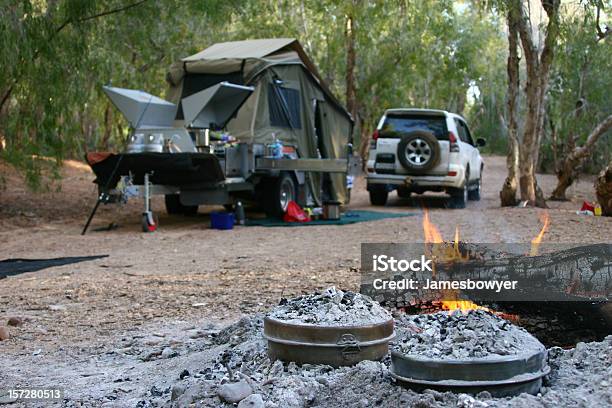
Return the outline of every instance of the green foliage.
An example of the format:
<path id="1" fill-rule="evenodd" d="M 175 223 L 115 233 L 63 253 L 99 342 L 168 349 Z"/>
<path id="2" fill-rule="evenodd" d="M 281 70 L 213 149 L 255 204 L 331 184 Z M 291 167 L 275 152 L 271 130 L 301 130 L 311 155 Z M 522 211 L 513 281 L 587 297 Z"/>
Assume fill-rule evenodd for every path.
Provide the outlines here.
<path id="1" fill-rule="evenodd" d="M 609 72 L 611 51 L 609 38 L 598 40 L 596 26 L 596 9 L 587 3 L 581 7 L 567 10 L 561 23 L 560 30 L 561 42 L 552 74 L 548 102 L 549 107 L 548 111 L 549 119 L 547 136 L 542 147 L 541 165 L 545 170 L 554 171 L 554 154 L 556 149 L 557 156 L 562 156 L 572 145 L 572 138 L 578 146 L 584 143 L 588 135 L 598 122 L 610 114 L 612 110 L 612 76 Z M 592 157 L 586 164 L 585 170 L 592 173 L 598 172 L 609 163 L 612 152 L 609 135 L 600 139 Z M 556 143 L 552 139 L 553 130 L 557 137 Z M 599 25 L 606 26 L 606 21 L 601 21 Z"/>
<path id="2" fill-rule="evenodd" d="M 488 138 L 490 151 L 504 152 L 506 138 L 503 123 L 506 86 L 505 61 L 507 52 L 504 12 L 494 7 L 504 7 L 504 0 L 488 2 L 486 7 L 474 7 L 474 2 L 443 0 L 374 0 L 229 0 L 104 0 L 0 0 L 0 132 L 0 142 L 5 141 L 7 146 L 0 150 L 1 156 L 24 171 L 32 186 L 39 185 L 46 167 L 33 157 L 53 157 L 58 163 L 67 158 L 81 158 L 86 151 L 122 149 L 127 133 L 127 124 L 109 103 L 101 89 L 104 84 L 141 89 L 162 96 L 166 88 L 165 75 L 171 63 L 220 41 L 272 37 L 297 37 L 304 46 L 335 93 L 342 100 L 346 92 L 347 18 L 352 16 L 357 61 L 355 74 L 358 110 L 363 126 L 356 134 L 369 133 L 384 109 L 391 107 L 422 107 L 446 109 L 464 114 L 470 121 L 474 135 Z M 610 46 L 604 41 L 594 43 L 594 7 L 590 4 L 572 13 L 565 12 L 561 30 L 562 44 L 554 70 L 549 101 L 552 118 L 563 138 L 575 133 L 582 136 L 610 106 L 610 78 L 606 64 Z M 571 113 L 580 85 L 580 65 L 587 54 L 589 63 L 582 80 L 583 94 L 588 103 L 586 113 L 577 120 L 572 120 Z M 543 158 L 550 156 L 551 149 L 543 149 Z"/>
<path id="3" fill-rule="evenodd" d="M 356 72 L 358 110 L 366 131 L 371 130 L 384 110 L 391 107 L 416 107 L 445 109 L 461 113 L 479 112 L 465 96 L 470 86 L 493 92 L 503 92 L 503 80 L 499 74 L 499 69 L 504 70 L 504 39 L 500 23 L 494 15 L 479 12 L 459 2 L 438 0 L 423 0 L 416 2 L 401 0 L 377 1 L 299 1 L 291 0 L 277 1 L 265 0 L 248 2 L 239 14 L 240 20 L 230 38 L 235 39 L 282 36 L 297 37 L 318 65 L 323 76 L 332 86 L 332 90 L 339 96 L 345 96 L 346 54 L 346 22 L 349 15 L 353 17 L 356 40 L 355 48 L 357 57 Z M 503 96 L 493 100 L 503 102 Z"/>
<path id="4" fill-rule="evenodd" d="M 4 74 L 0 79 L 0 98 L 8 96 L 0 111 L 0 139 L 5 139 L 6 147 L 1 153 L 3 158 L 24 171 L 28 182 L 33 187 L 40 187 L 42 167 L 36 156 L 53 157 L 58 165 L 66 158 L 81 158 L 87 149 L 120 147 L 126 134 L 125 123 L 111 108 L 109 123 L 104 124 L 104 115 L 109 103 L 101 92 L 102 85 L 112 83 L 121 86 L 147 89 L 153 93 L 163 94 L 165 72 L 170 63 L 196 49 L 198 43 L 208 45 L 219 27 L 230 18 L 228 2 L 214 1 L 168 1 L 116 0 L 99 2 L 78 0 L 49 1 L 39 0 L 4 0 L 0 10 L 0 68 Z"/>

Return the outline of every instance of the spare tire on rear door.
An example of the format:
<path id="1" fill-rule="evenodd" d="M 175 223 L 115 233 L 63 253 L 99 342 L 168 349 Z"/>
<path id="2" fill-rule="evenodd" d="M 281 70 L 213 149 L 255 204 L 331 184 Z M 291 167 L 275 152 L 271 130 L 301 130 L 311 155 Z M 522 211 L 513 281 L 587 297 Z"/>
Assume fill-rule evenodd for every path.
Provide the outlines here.
<path id="1" fill-rule="evenodd" d="M 433 133 L 419 130 L 415 130 L 403 136 L 398 145 L 397 155 L 400 162 L 405 169 L 415 173 L 423 173 L 435 167 L 440 162 L 440 146 L 437 139 Z"/>

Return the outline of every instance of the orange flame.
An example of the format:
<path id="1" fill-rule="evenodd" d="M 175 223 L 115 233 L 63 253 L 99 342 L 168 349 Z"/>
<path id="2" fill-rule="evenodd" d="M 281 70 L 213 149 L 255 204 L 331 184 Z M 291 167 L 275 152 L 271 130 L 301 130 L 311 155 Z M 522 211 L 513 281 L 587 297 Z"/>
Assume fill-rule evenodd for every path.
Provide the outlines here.
<path id="1" fill-rule="evenodd" d="M 480 306 L 468 300 L 443 300 L 441 303 L 442 310 L 453 311 L 458 309 L 465 313 L 471 310 L 482 310 L 491 311 L 487 307 Z"/>
<path id="2" fill-rule="evenodd" d="M 424 209 L 423 226 L 424 234 L 426 243 L 443 243 L 442 237 L 439 231 L 435 225 L 430 222 L 429 213 L 427 209 Z"/>
<path id="3" fill-rule="evenodd" d="M 459 246 L 459 228 L 457 225 L 455 230 L 454 245 L 455 254 L 460 255 Z"/>
<path id="4" fill-rule="evenodd" d="M 432 244 L 442 244 L 436 245 L 425 246 L 426 255 L 433 259 L 433 276 L 435 279 L 435 267 L 436 261 L 454 261 L 469 260 L 469 254 L 462 255 L 460 248 L 460 238 L 459 227 L 456 225 L 453 244 L 445 243 L 440 232 L 430 219 L 428 210 L 424 208 L 423 224 L 423 228 L 425 239 L 425 243 Z M 448 290 L 442 292 L 442 300 L 438 302 L 442 310 L 448 311 L 461 310 L 463 314 L 471 310 L 483 310 L 501 315 L 514 321 L 518 321 L 518 316 L 512 315 L 507 315 L 495 312 L 487 307 L 481 306 L 469 300 L 459 299 L 459 290 Z M 548 223 L 548 216 L 546 213 L 545 225 L 539 237 L 540 242 Z"/>
<path id="5" fill-rule="evenodd" d="M 431 222 L 428 210 L 424 208 L 423 225 L 423 229 L 426 243 L 437 244 L 443 245 L 432 245 L 430 256 L 434 259 L 433 277 L 435 278 L 435 261 L 448 261 L 463 260 L 464 258 L 459 248 L 460 236 L 458 225 L 455 229 L 454 241 L 452 245 L 445 244 L 441 234 L 435 225 Z M 458 300 L 458 291 L 444 291 L 442 298 L 447 300 L 440 300 L 442 310 L 452 311 L 458 309 L 465 313 L 470 310 L 490 310 L 467 300 Z M 426 245 L 426 253 L 428 248 Z"/>
<path id="6" fill-rule="evenodd" d="M 542 216 L 541 218 L 543 222 L 543 224 L 542 228 L 537 236 L 533 239 L 532 238 L 531 245 L 530 256 L 535 256 L 538 254 L 539 248 L 539 244 L 540 244 L 547 229 L 549 225 L 549 217 L 548 212 L 545 211 Z"/>

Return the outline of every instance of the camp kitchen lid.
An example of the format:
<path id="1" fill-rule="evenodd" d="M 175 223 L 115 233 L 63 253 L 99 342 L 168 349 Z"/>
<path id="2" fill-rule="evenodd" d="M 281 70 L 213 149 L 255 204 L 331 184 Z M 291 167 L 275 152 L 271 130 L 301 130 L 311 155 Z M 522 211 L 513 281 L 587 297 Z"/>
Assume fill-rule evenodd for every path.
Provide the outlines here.
<path id="1" fill-rule="evenodd" d="M 176 111 L 176 105 L 172 103 L 143 91 L 106 86 L 104 86 L 103 90 L 112 102 L 123 114 L 133 128 L 152 127 L 172 127 Z"/>
<path id="2" fill-rule="evenodd" d="M 195 128 L 201 128 L 218 129 L 223 128 L 251 94 L 254 89 L 253 87 L 237 85 L 224 81 L 187 97 L 182 99 L 181 103 L 186 124 Z"/>

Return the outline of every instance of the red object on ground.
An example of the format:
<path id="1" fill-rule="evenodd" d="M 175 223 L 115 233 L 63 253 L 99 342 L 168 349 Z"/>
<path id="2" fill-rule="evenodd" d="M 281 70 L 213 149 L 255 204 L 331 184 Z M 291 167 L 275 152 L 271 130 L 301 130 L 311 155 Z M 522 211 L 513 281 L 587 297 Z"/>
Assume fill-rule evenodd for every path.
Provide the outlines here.
<path id="1" fill-rule="evenodd" d="M 580 211 L 590 211 L 594 213 L 595 209 L 595 205 L 587 201 L 584 201 Z"/>
<path id="2" fill-rule="evenodd" d="M 153 232 L 157 230 L 158 225 L 152 213 L 150 211 L 148 212 L 144 212 L 143 215 L 143 232 Z"/>
<path id="3" fill-rule="evenodd" d="M 310 217 L 306 214 L 302 208 L 294 201 L 289 201 L 286 212 L 283 217 L 284 222 L 307 222 L 311 221 Z"/>

